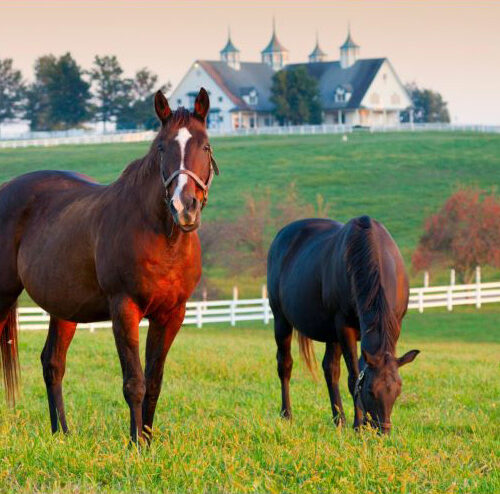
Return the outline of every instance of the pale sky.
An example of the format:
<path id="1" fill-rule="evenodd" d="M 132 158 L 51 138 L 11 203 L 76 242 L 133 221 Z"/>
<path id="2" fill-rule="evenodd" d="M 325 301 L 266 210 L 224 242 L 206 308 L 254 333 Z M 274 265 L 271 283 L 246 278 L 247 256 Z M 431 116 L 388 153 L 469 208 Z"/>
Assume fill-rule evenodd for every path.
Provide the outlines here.
<path id="1" fill-rule="evenodd" d="M 83 68 L 89 68 L 95 54 L 116 54 L 128 76 L 145 65 L 158 74 L 162 81 L 171 81 L 175 87 L 195 59 L 218 59 L 220 50 L 226 42 L 228 25 L 231 29 L 233 42 L 241 51 L 241 60 L 260 61 L 260 52 L 270 40 L 273 14 L 276 19 L 277 33 L 282 44 L 289 49 L 291 62 L 305 61 L 315 42 L 315 32 L 319 33 L 320 45 L 331 60 L 338 60 L 338 47 L 345 39 L 348 21 L 351 25 L 353 39 L 361 46 L 360 58 L 388 57 L 403 82 L 415 81 L 420 85 L 440 91 L 448 102 L 452 121 L 464 123 L 500 124 L 500 2 L 490 1 L 345 1 L 267 0 L 240 1 L 94 0 L 90 1 L 52 0 L 48 1 L 0 0 L 0 58 L 12 57 L 27 79 L 32 80 L 33 62 L 38 56 L 49 53 L 60 55 L 69 50 Z"/>

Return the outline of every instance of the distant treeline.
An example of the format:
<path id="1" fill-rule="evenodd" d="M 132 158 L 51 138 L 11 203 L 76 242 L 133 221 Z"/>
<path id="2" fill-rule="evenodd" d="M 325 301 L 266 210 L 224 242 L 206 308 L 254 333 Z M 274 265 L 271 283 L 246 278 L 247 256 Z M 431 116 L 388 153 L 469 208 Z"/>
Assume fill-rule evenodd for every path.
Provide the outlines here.
<path id="1" fill-rule="evenodd" d="M 107 123 L 111 121 L 116 122 L 117 129 L 151 129 L 157 125 L 151 105 L 153 94 L 158 88 L 168 92 L 171 86 L 169 82 L 161 85 L 156 74 L 146 68 L 139 69 L 132 78 L 124 77 L 123 70 L 116 56 L 96 56 L 89 71 L 82 69 L 69 52 L 59 57 L 47 54 L 38 58 L 34 66 L 34 81 L 28 84 L 19 70 L 15 69 L 12 59 L 0 59 L 0 124 L 7 120 L 21 118 L 29 120 L 32 130 L 62 130 L 77 128 L 90 121 Z M 280 125 L 320 124 L 323 120 L 317 81 L 300 68 L 275 73 L 271 90 L 275 116 Z M 450 118 L 446 103 L 440 94 L 429 89 L 420 89 L 413 83 L 406 86 L 413 102 L 415 122 L 449 122 Z M 408 112 L 402 112 L 402 121 L 408 121 L 410 117 Z"/>
<path id="2" fill-rule="evenodd" d="M 166 91 L 170 88 L 170 83 L 159 84 L 157 75 L 146 68 L 139 69 L 132 78 L 124 77 L 123 70 L 116 56 L 96 56 L 89 71 L 82 69 L 69 52 L 59 57 L 47 54 L 38 58 L 34 66 L 34 81 L 28 85 L 20 71 L 15 69 L 12 59 L 0 59 L 0 124 L 6 120 L 22 118 L 29 120 L 32 130 L 63 130 L 80 127 L 85 122 L 93 121 L 106 123 L 114 121 L 119 129 L 152 128 L 157 125 L 152 108 L 153 93 L 159 89 Z"/>

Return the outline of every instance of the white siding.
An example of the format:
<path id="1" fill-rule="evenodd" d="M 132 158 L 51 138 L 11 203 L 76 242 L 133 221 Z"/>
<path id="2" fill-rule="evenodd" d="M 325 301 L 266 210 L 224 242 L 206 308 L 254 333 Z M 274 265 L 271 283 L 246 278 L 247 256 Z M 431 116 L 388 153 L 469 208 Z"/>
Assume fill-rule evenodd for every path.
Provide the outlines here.
<path id="1" fill-rule="evenodd" d="M 389 110 L 398 112 L 407 108 L 411 105 L 411 101 L 406 91 L 397 77 L 390 63 L 386 59 L 379 70 L 361 102 L 362 107 L 382 113 L 374 118 L 377 124 L 393 123 L 395 117 L 393 111 L 389 118 Z M 383 111 L 386 111 L 387 122 L 385 120 Z"/>
<path id="2" fill-rule="evenodd" d="M 169 103 L 172 109 L 182 106 L 192 109 L 195 100 L 190 101 L 189 93 L 198 92 L 202 86 L 209 92 L 211 110 L 209 115 L 210 127 L 223 130 L 232 130 L 230 109 L 234 108 L 234 104 L 225 93 L 199 64 L 195 61 L 179 84 L 171 94 L 169 98 Z M 219 112 L 211 111 L 219 108 Z"/>

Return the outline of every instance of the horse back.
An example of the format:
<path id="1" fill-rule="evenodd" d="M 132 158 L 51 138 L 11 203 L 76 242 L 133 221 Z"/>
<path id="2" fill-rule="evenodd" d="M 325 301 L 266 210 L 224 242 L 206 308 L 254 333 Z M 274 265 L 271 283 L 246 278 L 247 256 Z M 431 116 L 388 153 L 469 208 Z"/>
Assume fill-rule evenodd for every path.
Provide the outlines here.
<path id="1" fill-rule="evenodd" d="M 336 221 L 325 219 L 307 219 L 294 222 L 288 225 L 279 232 L 271 245 L 268 256 L 268 289 L 270 304 L 273 312 L 279 314 L 298 330 L 310 337 L 321 341 L 325 341 L 332 329 L 331 312 L 324 308 L 323 275 L 329 262 L 330 248 L 336 242 L 336 238 L 343 225 Z"/>

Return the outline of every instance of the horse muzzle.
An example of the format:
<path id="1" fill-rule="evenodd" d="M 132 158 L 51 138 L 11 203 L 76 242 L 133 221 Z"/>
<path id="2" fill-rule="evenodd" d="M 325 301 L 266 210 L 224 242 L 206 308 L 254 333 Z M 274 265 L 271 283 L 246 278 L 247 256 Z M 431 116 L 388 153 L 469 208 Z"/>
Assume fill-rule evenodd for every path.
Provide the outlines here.
<path id="1" fill-rule="evenodd" d="M 189 206 L 184 205 L 180 208 L 178 210 L 175 203 L 172 199 L 169 204 L 170 210 L 174 221 L 177 226 L 184 232 L 190 232 L 195 230 L 199 227 L 200 223 L 200 216 L 201 210 L 200 206 L 199 201 L 195 200 L 189 204 Z"/>

